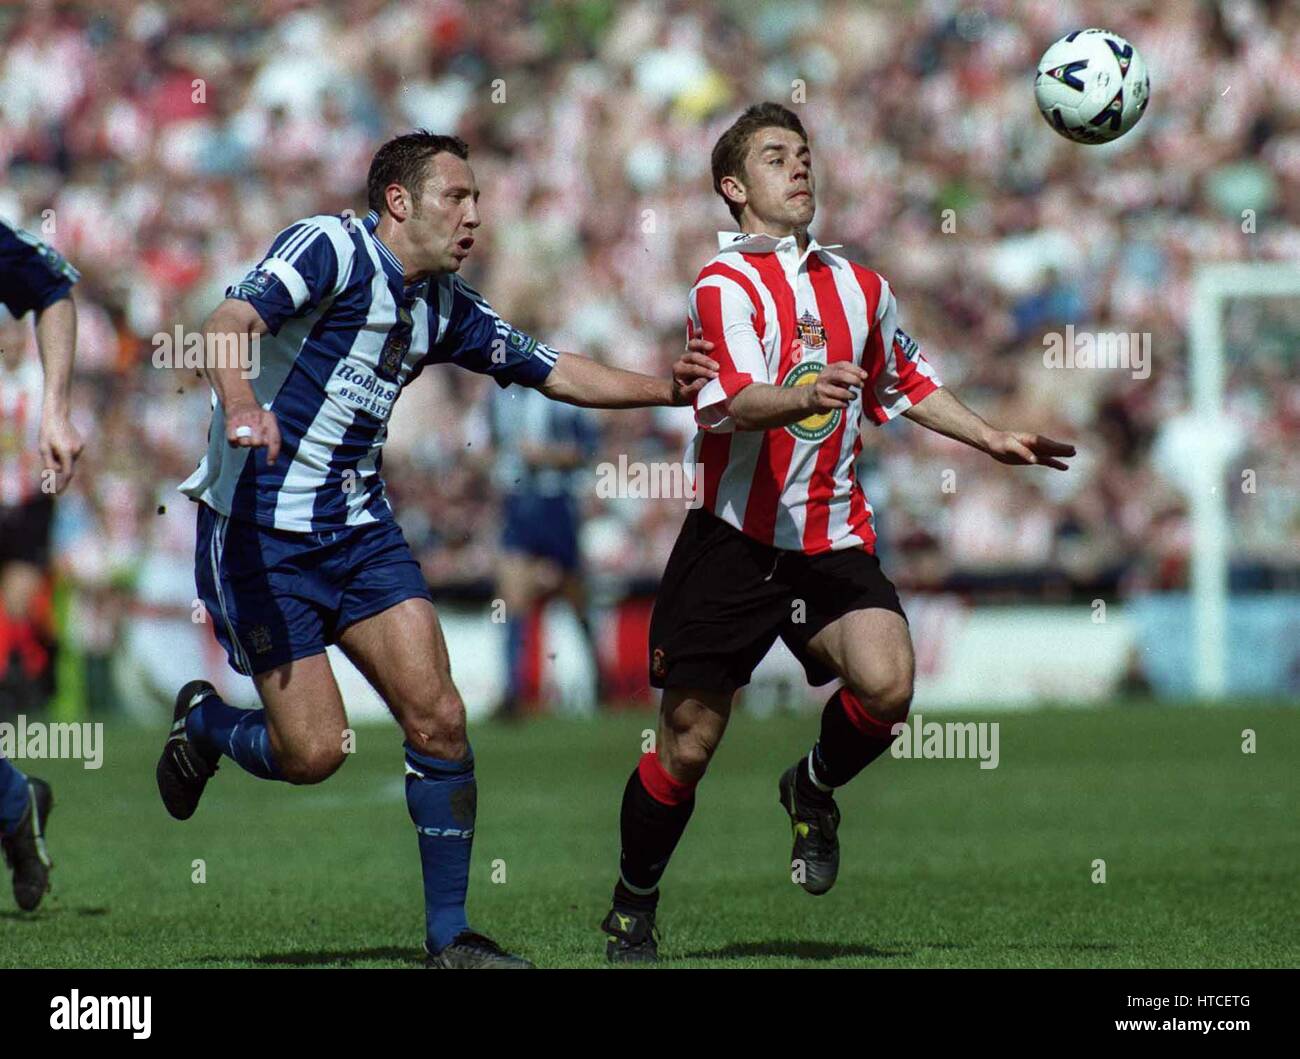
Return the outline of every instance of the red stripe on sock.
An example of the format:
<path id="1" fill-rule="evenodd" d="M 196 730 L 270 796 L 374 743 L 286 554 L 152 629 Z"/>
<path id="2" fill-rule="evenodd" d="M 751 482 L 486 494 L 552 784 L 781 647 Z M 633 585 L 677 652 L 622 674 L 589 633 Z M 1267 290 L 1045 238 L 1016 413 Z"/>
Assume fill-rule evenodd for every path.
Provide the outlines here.
<path id="1" fill-rule="evenodd" d="M 869 714 L 863 704 L 845 687 L 840 689 L 839 700 L 841 706 L 852 725 L 862 733 L 872 737 L 889 740 L 894 739 L 893 724 L 882 721 Z"/>
<path id="2" fill-rule="evenodd" d="M 638 774 L 644 788 L 651 797 L 663 804 L 673 806 L 682 804 L 690 799 L 695 789 L 695 784 L 683 782 L 671 776 L 664 768 L 656 753 L 644 753 L 638 764 Z"/>

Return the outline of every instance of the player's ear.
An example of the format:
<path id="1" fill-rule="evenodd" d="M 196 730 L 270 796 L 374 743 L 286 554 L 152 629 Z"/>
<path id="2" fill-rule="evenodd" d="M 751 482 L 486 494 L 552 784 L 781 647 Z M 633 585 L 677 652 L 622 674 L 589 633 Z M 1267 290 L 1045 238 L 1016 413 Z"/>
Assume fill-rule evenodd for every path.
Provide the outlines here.
<path id="1" fill-rule="evenodd" d="M 410 195 L 402 185 L 393 182 L 385 189 L 386 200 L 389 211 L 397 220 L 405 220 L 411 214 L 411 206 Z"/>
<path id="2" fill-rule="evenodd" d="M 747 203 L 747 192 L 743 183 L 736 176 L 728 175 L 721 178 L 720 187 L 727 201 L 741 207 Z"/>

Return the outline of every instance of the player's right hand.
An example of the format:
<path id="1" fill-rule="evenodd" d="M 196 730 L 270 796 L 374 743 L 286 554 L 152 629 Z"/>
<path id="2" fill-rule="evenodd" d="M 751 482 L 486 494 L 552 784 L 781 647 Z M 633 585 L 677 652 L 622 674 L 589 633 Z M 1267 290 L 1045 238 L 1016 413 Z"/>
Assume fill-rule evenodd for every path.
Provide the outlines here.
<path id="1" fill-rule="evenodd" d="M 819 373 L 814 384 L 808 387 L 809 395 L 805 398 L 808 411 L 814 413 L 828 412 L 847 407 L 857 395 L 857 390 L 869 382 L 869 374 L 864 369 L 849 361 L 838 361 L 830 364 Z"/>
<path id="2" fill-rule="evenodd" d="M 275 415 L 252 402 L 232 406 L 226 409 L 226 439 L 232 447 L 252 448 L 265 447 L 267 451 L 267 463 L 274 465 L 277 459 L 281 443 L 280 433 Z"/>

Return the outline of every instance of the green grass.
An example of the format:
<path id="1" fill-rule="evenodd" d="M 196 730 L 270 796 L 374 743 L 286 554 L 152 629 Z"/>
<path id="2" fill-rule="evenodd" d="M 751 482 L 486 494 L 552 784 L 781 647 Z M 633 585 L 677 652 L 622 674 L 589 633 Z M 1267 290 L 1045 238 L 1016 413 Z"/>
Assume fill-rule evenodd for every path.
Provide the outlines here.
<path id="1" fill-rule="evenodd" d="M 836 890 L 813 899 L 789 881 L 789 830 L 775 797 L 776 777 L 815 734 L 816 718 L 736 719 L 701 789 L 695 816 L 668 873 L 660 915 L 663 953 L 680 966 L 1082 967 L 1293 966 L 1300 962 L 1295 899 L 1300 867 L 1297 791 L 1300 783 L 1300 709 L 1261 705 L 1229 709 L 1141 707 L 979 715 L 1001 722 L 1000 768 L 981 771 L 974 761 L 880 761 L 841 794 L 843 866 Z M 0 894 L 0 966 L 416 966 L 423 926 L 418 860 L 402 793 L 399 742 L 395 727 L 360 728 L 355 757 L 325 785 L 299 789 L 254 780 L 227 762 L 191 822 L 177 824 L 164 814 L 152 780 L 159 734 L 122 726 L 109 729 L 104 767 L 95 773 L 68 761 L 27 764 L 54 783 L 58 803 L 50 830 L 56 889 L 36 916 L 23 916 Z M 650 716 L 621 714 L 590 722 L 541 720 L 515 728 L 481 724 L 473 733 L 481 792 L 469 907 L 474 924 L 544 966 L 601 966 L 602 938 L 597 930 L 616 870 L 618 801 Z M 1242 729 L 1257 731 L 1258 753 L 1241 753 Z M 1093 859 L 1106 861 L 1106 883 L 1091 882 Z M 206 884 L 190 881 L 198 858 L 206 862 Z M 493 861 L 504 862 L 506 882 L 492 883 Z"/>

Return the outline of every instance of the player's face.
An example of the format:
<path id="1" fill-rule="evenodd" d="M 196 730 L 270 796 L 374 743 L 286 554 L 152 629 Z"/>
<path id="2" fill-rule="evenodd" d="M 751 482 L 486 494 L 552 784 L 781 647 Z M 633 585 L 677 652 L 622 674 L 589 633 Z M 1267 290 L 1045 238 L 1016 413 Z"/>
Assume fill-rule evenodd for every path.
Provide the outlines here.
<path id="1" fill-rule="evenodd" d="M 414 210 L 408 222 L 411 226 L 410 239 L 422 254 L 421 269 L 434 272 L 457 272 L 468 255 L 474 241 L 474 232 L 480 224 L 477 203 L 479 192 L 472 170 L 466 161 L 446 152 L 435 155 L 427 168 L 418 208 Z"/>
<path id="2" fill-rule="evenodd" d="M 759 129 L 752 137 L 744 168 L 744 185 L 747 206 L 755 219 L 774 234 L 787 234 L 806 228 L 812 221 L 815 211 L 815 184 L 811 163 L 811 152 L 805 140 L 794 131 L 777 127 Z"/>

